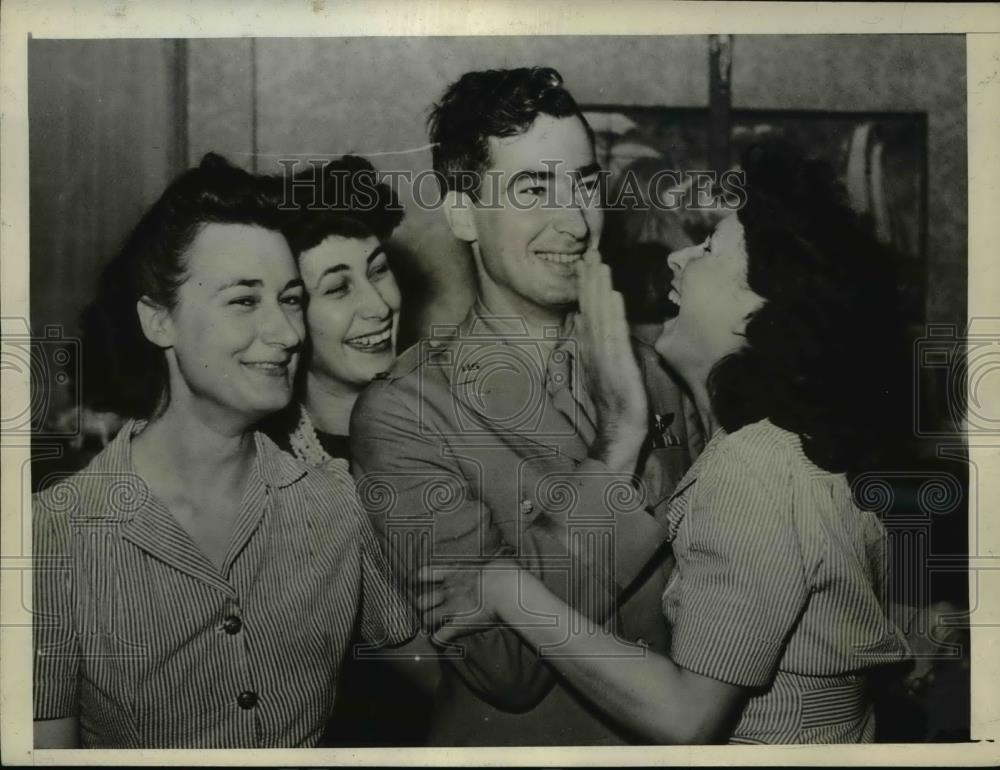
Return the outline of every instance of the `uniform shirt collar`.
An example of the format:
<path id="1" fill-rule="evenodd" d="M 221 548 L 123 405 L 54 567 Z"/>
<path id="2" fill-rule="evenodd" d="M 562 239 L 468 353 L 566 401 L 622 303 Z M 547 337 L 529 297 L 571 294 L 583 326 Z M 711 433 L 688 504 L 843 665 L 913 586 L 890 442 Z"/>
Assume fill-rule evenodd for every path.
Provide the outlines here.
<path id="1" fill-rule="evenodd" d="M 509 338 L 528 338 L 527 327 L 523 320 L 515 316 L 503 316 L 495 314 L 486 304 L 481 296 L 477 295 L 469 314 L 463 331 L 474 336 L 478 333 L 489 336 L 495 336 L 505 340 Z M 551 338 L 560 340 L 560 346 L 573 336 L 575 329 L 575 320 L 576 314 L 571 312 L 566 317 L 561 326 L 553 325 Z"/>

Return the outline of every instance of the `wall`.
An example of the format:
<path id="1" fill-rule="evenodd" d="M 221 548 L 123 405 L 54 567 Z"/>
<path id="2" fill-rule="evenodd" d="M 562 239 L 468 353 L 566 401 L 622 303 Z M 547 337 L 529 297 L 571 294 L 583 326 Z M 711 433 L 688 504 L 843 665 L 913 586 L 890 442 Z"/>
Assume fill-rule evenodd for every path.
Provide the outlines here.
<path id="1" fill-rule="evenodd" d="M 253 41 L 193 41 L 191 45 L 191 161 L 209 147 L 244 153 L 249 136 L 257 155 L 239 155 L 247 166 L 276 171 L 278 158 L 301 152 L 333 156 L 351 152 L 366 155 L 380 168 L 418 171 L 431 166 L 425 124 L 429 107 L 447 85 L 467 70 L 542 63 L 558 68 L 580 103 L 705 107 L 708 102 L 708 48 L 705 36 L 658 38 L 654 37 L 424 38 L 264 39 Z M 925 112 L 928 119 L 928 321 L 963 323 L 966 313 L 966 239 L 965 46 L 963 36 L 736 36 L 732 88 L 735 108 Z M 471 267 L 466 252 L 451 238 L 440 212 L 419 210 L 406 198 L 407 216 L 395 239 L 397 263 L 430 288 L 424 309 L 411 321 L 421 327 L 461 317 L 471 298 Z"/>
<path id="2" fill-rule="evenodd" d="M 871 36 L 841 35 L 816 40 L 803 36 L 748 36 L 736 38 L 733 72 L 733 100 L 737 108 L 924 112 L 927 116 L 927 169 L 928 203 L 927 252 L 928 264 L 927 321 L 964 324 L 967 313 L 967 174 L 965 44 L 963 36 L 943 35 L 880 36 L 873 46 Z"/>
<path id="3" fill-rule="evenodd" d="M 47 325 L 59 325 L 70 335 L 76 335 L 78 315 L 94 289 L 96 274 L 143 212 L 158 196 L 169 179 L 185 166 L 187 153 L 183 120 L 186 104 L 183 45 L 173 41 L 121 40 L 79 41 L 32 40 L 29 46 L 30 240 L 31 257 L 30 294 L 32 327 L 37 334 Z"/>
<path id="4" fill-rule="evenodd" d="M 33 324 L 65 323 L 70 329 L 92 288 L 95 271 L 173 174 L 213 149 L 250 169 L 277 171 L 279 158 L 295 153 L 333 156 L 351 152 L 367 155 L 382 169 L 423 170 L 431 165 L 425 127 L 428 109 L 447 84 L 469 69 L 544 63 L 558 68 L 581 103 L 705 107 L 708 99 L 707 40 L 704 36 L 656 38 L 552 37 L 530 38 L 392 38 L 187 40 L 33 41 L 30 48 L 31 222 Z M 929 155 L 928 320 L 961 323 L 965 319 L 966 239 L 965 45 L 963 36 L 736 36 L 734 49 L 733 98 L 737 108 L 921 111 L 927 114 Z M 411 322 L 421 328 L 461 316 L 471 297 L 471 268 L 467 254 L 452 240 L 439 211 L 420 211 L 404 198 L 408 214 L 394 241 L 395 263 L 407 273 L 406 286 L 426 285 L 426 301 Z"/>

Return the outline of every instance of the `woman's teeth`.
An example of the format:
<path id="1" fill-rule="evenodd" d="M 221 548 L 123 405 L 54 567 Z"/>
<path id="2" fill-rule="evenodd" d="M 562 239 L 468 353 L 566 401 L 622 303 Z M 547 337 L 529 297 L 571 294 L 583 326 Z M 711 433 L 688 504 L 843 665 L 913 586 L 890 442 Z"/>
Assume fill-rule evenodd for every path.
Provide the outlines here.
<path id="1" fill-rule="evenodd" d="M 345 341 L 345 344 L 360 350 L 368 350 L 382 346 L 390 340 L 391 336 L 391 329 L 387 327 L 384 331 L 373 334 L 360 337 L 356 337 Z"/>
<path id="2" fill-rule="evenodd" d="M 671 289 L 669 293 L 667 298 L 673 303 L 678 306 L 680 306 L 680 295 L 675 289 Z"/>
<path id="3" fill-rule="evenodd" d="M 544 260 L 561 264 L 569 264 L 577 261 L 582 258 L 582 253 L 551 252 L 535 251 L 535 255 Z"/>
<path id="4" fill-rule="evenodd" d="M 243 364 L 262 373 L 275 376 L 284 375 L 287 371 L 288 367 L 288 363 L 262 362 L 253 362 Z"/>

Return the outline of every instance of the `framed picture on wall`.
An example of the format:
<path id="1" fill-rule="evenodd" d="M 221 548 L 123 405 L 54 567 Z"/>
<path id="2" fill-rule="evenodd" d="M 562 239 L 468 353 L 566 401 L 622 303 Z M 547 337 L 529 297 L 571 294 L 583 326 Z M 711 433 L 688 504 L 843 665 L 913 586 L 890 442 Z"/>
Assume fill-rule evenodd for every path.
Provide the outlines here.
<path id="1" fill-rule="evenodd" d="M 827 160 L 841 179 L 853 209 L 869 219 L 880 240 L 894 249 L 901 259 L 905 310 L 908 323 L 915 325 L 924 323 L 926 290 L 927 166 L 926 115 L 922 113 L 864 113 L 777 110 L 732 110 L 728 162 L 735 169 L 745 148 L 755 140 L 778 135 L 812 154 Z M 711 169 L 709 150 L 711 116 L 708 110 L 652 107 L 594 106 L 584 108 L 595 133 L 598 161 L 609 171 L 608 190 L 621 190 L 625 173 L 632 172 L 639 180 L 649 180 L 662 170 L 672 170 L 680 191 L 657 185 L 658 192 L 687 193 L 676 196 L 674 236 L 668 223 L 659 224 L 659 231 L 670 248 L 679 245 L 669 241 L 682 238 L 678 227 L 694 243 L 706 237 L 712 221 L 698 214 L 693 206 L 691 171 Z M 655 239 L 657 228 L 647 228 L 637 239 Z"/>

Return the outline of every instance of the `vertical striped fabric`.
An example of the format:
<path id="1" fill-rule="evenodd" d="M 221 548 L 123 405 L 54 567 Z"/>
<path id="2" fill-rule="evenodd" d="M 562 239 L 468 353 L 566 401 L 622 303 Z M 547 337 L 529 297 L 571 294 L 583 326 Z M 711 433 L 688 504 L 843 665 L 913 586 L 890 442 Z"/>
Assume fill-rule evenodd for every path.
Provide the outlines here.
<path id="1" fill-rule="evenodd" d="M 735 742 L 774 743 L 858 742 L 872 739 L 873 723 L 865 689 L 867 668 L 904 659 L 908 651 L 902 636 L 883 611 L 884 531 L 875 514 L 855 508 L 845 476 L 822 471 L 805 456 L 798 437 L 764 420 L 729 435 L 717 433 L 678 488 L 669 506 L 668 519 L 677 565 L 664 594 L 664 610 L 672 630 L 671 657 L 684 668 L 725 682 L 759 690 L 750 700 L 731 738 Z"/>
<path id="2" fill-rule="evenodd" d="M 199 551 L 186 532 L 131 469 L 130 440 L 138 426 L 130 422 L 88 468 L 49 487 L 34 499 L 34 719 L 79 715 L 85 746 L 147 748 L 311 746 L 318 741 L 333 703 L 338 670 L 356 625 L 367 643 L 394 644 L 412 637 L 413 618 L 388 583 L 383 557 L 358 502 L 346 462 L 324 470 L 310 469 L 281 451 L 261 433 L 256 435 L 257 460 L 246 491 L 229 552 L 221 572 Z"/>

